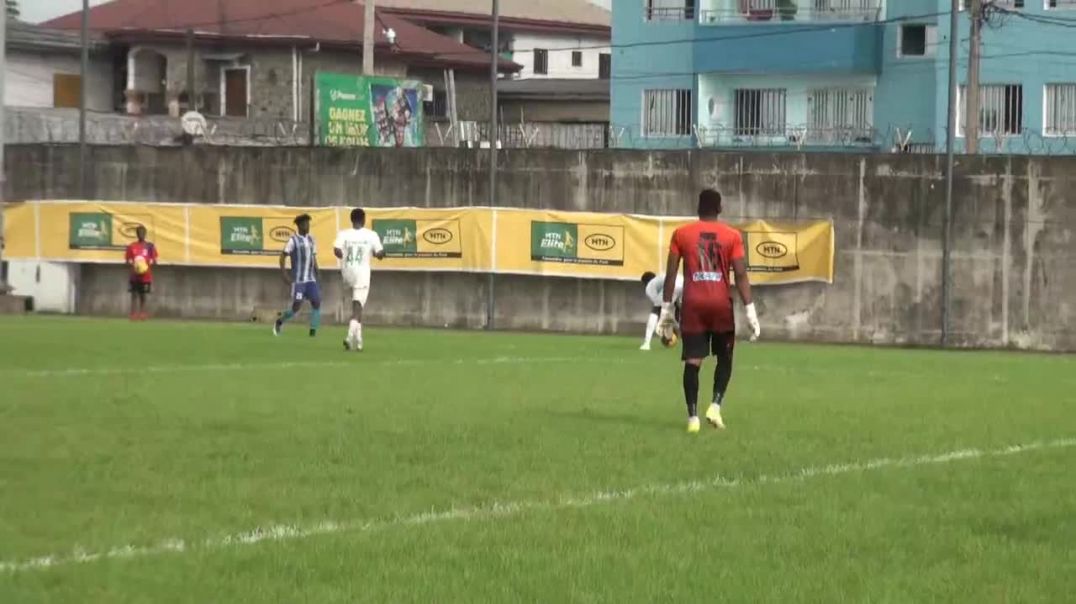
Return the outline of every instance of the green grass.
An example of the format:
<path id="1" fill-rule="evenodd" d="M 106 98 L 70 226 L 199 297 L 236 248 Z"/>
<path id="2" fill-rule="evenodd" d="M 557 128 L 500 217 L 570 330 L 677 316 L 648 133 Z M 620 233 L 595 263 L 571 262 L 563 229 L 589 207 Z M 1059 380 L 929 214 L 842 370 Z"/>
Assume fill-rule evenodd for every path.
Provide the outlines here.
<path id="1" fill-rule="evenodd" d="M 0 602 L 704 602 L 1063 602 L 1076 591 L 1076 446 L 1047 447 L 1005 455 L 990 454 L 1013 445 L 1076 438 L 1076 358 L 1064 356 L 942 352 L 767 344 L 739 345 L 725 431 L 686 435 L 676 352 L 639 353 L 632 339 L 367 329 L 368 352 L 348 355 L 339 350 L 342 328 L 328 328 L 315 340 L 299 327 L 274 340 L 265 326 L 43 318 L 0 319 Z M 330 521 L 348 530 L 247 544 L 224 544 L 226 537 L 280 524 L 308 530 Z M 802 469 L 944 454 L 968 448 L 984 452 L 968 458 L 851 469 L 798 477 Z M 80 562 L 72 557 L 130 546 L 152 548 L 169 539 L 184 539 L 185 551 L 139 553 Z M 51 554 L 56 563 L 44 568 L 12 567 Z M 703 398 L 709 395 L 712 365 L 703 372 Z"/>

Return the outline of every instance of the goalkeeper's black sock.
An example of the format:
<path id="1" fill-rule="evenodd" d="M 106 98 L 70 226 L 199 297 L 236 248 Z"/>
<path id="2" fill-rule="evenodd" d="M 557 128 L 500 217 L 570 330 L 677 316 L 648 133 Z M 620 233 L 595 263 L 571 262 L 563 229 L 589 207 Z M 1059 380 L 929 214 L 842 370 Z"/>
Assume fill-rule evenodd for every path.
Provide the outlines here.
<path id="1" fill-rule="evenodd" d="M 683 385 L 686 403 L 689 417 L 697 417 L 697 407 L 699 384 L 699 375 L 700 367 L 691 364 L 685 363 L 683 377 Z"/>
<path id="2" fill-rule="evenodd" d="M 717 364 L 714 375 L 713 403 L 720 405 L 728 388 L 732 376 L 733 358 L 732 347 L 730 345 L 720 350 L 717 355 Z"/>

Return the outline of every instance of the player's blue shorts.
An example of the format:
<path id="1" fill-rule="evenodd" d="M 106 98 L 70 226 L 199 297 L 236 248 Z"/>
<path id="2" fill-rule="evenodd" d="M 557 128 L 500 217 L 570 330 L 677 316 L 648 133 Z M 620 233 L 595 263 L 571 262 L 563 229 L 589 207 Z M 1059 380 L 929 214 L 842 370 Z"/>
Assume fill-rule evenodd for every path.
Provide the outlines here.
<path id="1" fill-rule="evenodd" d="M 317 282 L 293 283 L 291 293 L 293 302 L 309 301 L 315 307 L 319 307 L 321 301 L 320 294 L 320 290 Z"/>

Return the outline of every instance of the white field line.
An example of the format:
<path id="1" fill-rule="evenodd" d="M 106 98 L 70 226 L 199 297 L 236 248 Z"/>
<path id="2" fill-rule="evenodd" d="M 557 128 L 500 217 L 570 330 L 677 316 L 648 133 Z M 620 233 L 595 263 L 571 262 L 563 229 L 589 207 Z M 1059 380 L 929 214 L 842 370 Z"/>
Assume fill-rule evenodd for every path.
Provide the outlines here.
<path id="1" fill-rule="evenodd" d="M 458 359 L 447 361 L 436 359 L 392 359 L 341 361 L 289 361 L 254 363 L 228 363 L 160 365 L 155 366 L 88 367 L 54 369 L 0 368 L 0 376 L 31 378 L 52 378 L 138 374 L 164 374 L 190 372 L 282 370 L 295 368 L 392 367 L 420 366 L 429 364 L 452 365 L 510 365 L 533 364 L 594 363 L 614 365 L 640 362 L 648 360 L 647 354 L 630 357 L 614 357 L 597 354 L 588 356 L 531 357 L 517 356 L 505 356 L 485 358 Z M 827 371 L 781 365 L 738 365 L 737 370 L 773 373 L 824 373 Z M 869 370 L 855 374 L 860 377 L 918 377 L 923 373 L 895 370 Z M 1005 381 L 999 376 L 992 376 L 993 381 Z"/>
<path id="2" fill-rule="evenodd" d="M 0 562 L 0 572 L 15 573 L 40 570 L 102 560 L 128 559 L 192 551 L 209 551 L 268 542 L 299 540 L 324 535 L 344 533 L 363 533 L 455 521 L 485 521 L 518 515 L 530 511 L 554 511 L 585 508 L 648 497 L 667 497 L 723 489 L 790 483 L 814 478 L 866 472 L 889 468 L 906 468 L 945 464 L 963 460 L 1010 456 L 1040 450 L 1076 447 L 1076 437 L 1008 446 L 997 449 L 961 449 L 938 454 L 898 458 L 884 458 L 802 468 L 788 473 L 739 478 L 717 477 L 706 480 L 652 485 L 624 490 L 603 491 L 548 500 L 497 502 L 479 506 L 457 507 L 392 518 L 350 521 L 328 521 L 306 526 L 282 524 L 256 528 L 250 531 L 200 540 L 167 539 L 150 546 L 125 545 L 108 550 L 92 552 L 76 547 L 69 553 L 55 554 L 29 559 Z"/>
<path id="3" fill-rule="evenodd" d="M 148 373 L 159 374 L 186 372 L 256 370 L 276 370 L 296 368 L 381 367 L 410 366 L 431 364 L 446 365 L 502 365 L 598 362 L 609 364 L 618 364 L 637 359 L 618 359 L 596 355 L 590 356 L 538 357 L 514 357 L 506 356 L 486 358 L 458 359 L 447 361 L 436 359 L 389 359 L 369 361 L 289 361 L 258 363 L 226 363 L 179 365 L 104 367 L 91 367 L 35 370 L 31 369 L 10 369 L 0 370 L 0 376 L 5 374 L 21 377 L 44 378 L 105 375 L 142 374 Z"/>

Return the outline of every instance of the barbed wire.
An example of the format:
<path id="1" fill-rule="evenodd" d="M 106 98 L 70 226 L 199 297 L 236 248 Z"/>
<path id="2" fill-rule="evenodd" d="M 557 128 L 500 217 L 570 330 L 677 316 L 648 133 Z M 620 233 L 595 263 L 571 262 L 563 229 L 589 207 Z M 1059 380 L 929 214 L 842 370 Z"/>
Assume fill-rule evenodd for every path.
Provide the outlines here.
<path id="1" fill-rule="evenodd" d="M 229 118 L 206 116 L 206 128 L 195 138 L 202 144 L 229 146 L 309 146 L 309 124 L 286 119 L 268 118 Z M 101 112 L 87 112 L 87 139 L 90 144 L 117 145 L 175 146 L 186 143 L 180 119 L 167 116 L 130 116 Z M 53 143 L 58 144 L 78 142 L 78 110 L 8 108 L 5 117 L 5 137 L 9 144 Z"/>
<path id="2" fill-rule="evenodd" d="M 948 130 L 918 127 L 908 124 L 826 126 L 804 123 L 787 123 L 778 127 L 761 126 L 749 127 L 717 122 L 676 125 L 673 132 L 655 132 L 637 124 L 510 122 L 500 123 L 497 138 L 503 147 L 511 149 L 542 148 L 573 149 L 619 148 L 796 151 L 841 151 L 892 154 L 940 153 L 944 148 Z M 311 146 L 311 123 L 280 118 L 233 118 L 206 116 L 206 128 L 195 136 L 193 143 L 220 146 Z M 180 119 L 167 116 L 129 116 L 100 112 L 89 112 L 87 133 L 90 144 L 117 145 L 175 146 L 193 142 L 185 138 Z M 5 124 L 5 138 L 11 144 L 60 144 L 78 142 L 78 114 L 76 110 L 8 108 Z M 1024 127 L 1017 131 L 987 130 L 981 132 L 980 155 L 998 154 L 1063 156 L 1076 155 L 1076 129 L 1053 131 Z M 426 145 L 480 147 L 491 139 L 488 122 L 462 121 L 453 127 L 448 122 L 426 119 Z M 958 150 L 964 135 L 958 130 Z"/>

